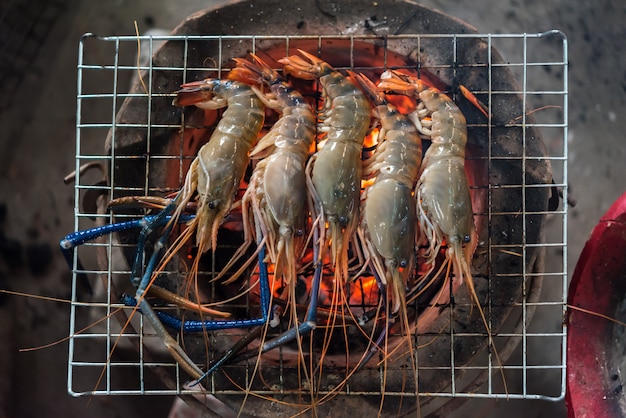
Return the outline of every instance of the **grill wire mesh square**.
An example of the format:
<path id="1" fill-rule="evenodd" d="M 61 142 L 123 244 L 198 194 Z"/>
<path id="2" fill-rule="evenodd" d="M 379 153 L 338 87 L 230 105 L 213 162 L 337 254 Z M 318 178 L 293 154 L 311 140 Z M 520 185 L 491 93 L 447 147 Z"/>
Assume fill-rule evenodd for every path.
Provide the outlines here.
<path id="1" fill-rule="evenodd" d="M 473 91 L 492 111 L 505 96 L 519 96 L 522 104 L 511 121 L 469 119 L 470 144 L 472 132 L 483 132 L 487 139 L 483 154 L 468 155 L 488 174 L 472 186 L 483 193 L 488 204 L 474 215 L 483 219 L 487 236 L 481 236 L 477 257 L 483 259 L 485 273 L 476 275 L 491 295 L 483 307 L 488 315 L 506 305 L 508 324 L 493 334 L 501 351 L 510 350 L 503 367 L 508 393 L 502 387 L 498 362 L 486 351 L 467 364 L 457 364 L 459 342 L 468 337 L 487 339 L 479 327 L 460 328 L 456 325 L 469 315 L 471 303 L 460 298 L 455 309 L 443 312 L 455 326 L 445 326 L 438 340 L 449 352 L 431 365 L 419 358 L 418 373 L 427 376 L 430 370 L 447 374 L 450 385 L 430 391 L 427 383 L 420 384 L 420 396 L 510 398 L 562 400 L 565 389 L 565 331 L 562 320 L 566 305 L 567 277 L 567 204 L 540 211 L 527 207 L 528 196 L 538 189 L 554 193 L 558 188 L 567 199 L 567 40 L 558 31 L 538 34 L 495 34 L 301 37 L 286 36 L 222 37 L 84 36 L 79 49 L 76 142 L 75 230 L 137 218 L 137 214 L 112 214 L 102 206 L 109 199 L 125 195 L 162 195 L 177 189 L 155 185 L 150 177 L 159 166 L 178 167 L 175 176 L 181 184 L 192 155 L 158 147 L 156 132 L 162 129 L 180 130 L 183 122 L 160 121 L 152 110 L 156 99 L 171 101 L 174 92 L 153 91 L 153 76 L 159 71 L 176 74 L 177 83 L 199 79 L 208 71 L 220 77 L 226 75 L 223 58 L 228 52 L 242 56 L 249 51 L 260 53 L 269 46 L 292 56 L 299 41 L 318 46 L 318 53 L 334 42 L 345 43 L 349 52 L 346 67 L 357 70 L 386 70 L 387 54 L 396 44 L 413 51 L 422 51 L 432 43 L 449 49 L 448 62 L 427 63 L 432 73 L 454 76 L 468 68 L 480 73 L 488 88 Z M 73 268 L 68 387 L 73 396 L 109 394 L 182 394 L 195 392 L 184 387 L 187 377 L 164 350 L 160 341 L 140 315 L 133 315 L 129 326 L 121 328 L 132 310 L 118 302 L 121 291 L 135 294 L 128 280 L 130 273 L 124 254 L 135 248 L 110 235 L 76 248 Z M 293 367 L 281 359 L 284 350 L 278 350 L 278 363 L 271 363 L 278 380 L 252 385 L 256 393 L 278 396 L 289 388 Z M 485 62 L 462 63 L 463 42 L 477 40 L 508 54 L 504 62 L 493 62 L 489 51 Z M 145 123 L 125 123 L 115 116 L 128 98 L 144 99 L 147 111 Z M 117 133 L 125 129 L 147 136 L 147 146 L 134 153 L 116 153 Z M 378 395 L 383 391 L 381 369 L 365 370 L 376 384 L 363 387 L 351 380 L 339 395 Z M 358 44 L 383 45 L 382 61 L 369 68 L 357 66 Z M 187 62 L 195 41 L 213 44 L 218 56 L 208 57 L 201 67 Z M 164 41 L 178 45 L 183 54 L 171 64 L 149 59 Z M 499 282 L 512 277 L 521 283 L 519 299 L 494 300 Z M 138 160 L 142 163 L 137 185 L 118 183 L 119 167 Z M 515 129 L 522 134 L 522 153 L 506 152 L 507 143 L 494 141 L 507 129 Z M 235 383 L 213 376 L 205 386 L 212 394 L 241 394 Z M 527 184 L 528 174 L 539 160 L 551 167 L 551 179 Z M 241 379 L 236 384 L 248 385 L 255 363 L 251 361 L 228 368 Z M 492 237 L 512 232 L 499 227 L 510 220 L 513 228 L 522 228 L 519 241 L 505 243 Z M 496 71 L 507 70 L 520 86 L 503 91 L 499 86 Z M 546 154 L 535 156 L 525 142 L 535 140 L 534 131 L 542 135 Z M 504 162 L 518 182 L 501 183 L 494 167 Z M 386 395 L 416 396 L 415 392 L 391 383 L 385 390 Z M 143 74 L 144 92 L 128 93 L 139 67 Z M 526 232 L 536 227 L 535 223 L 544 223 L 540 240 L 528 240 Z M 206 336 L 209 346 L 222 339 L 217 331 Z M 521 202 L 516 206 L 496 205 L 502 198 Z M 101 165 L 102 170 L 79 171 L 84 164 Z M 186 272 L 174 270 L 166 273 L 175 279 Z M 231 340 L 248 332 L 240 330 L 226 338 Z M 137 58 L 138 41 L 141 45 L 141 63 Z M 539 280 L 545 290 L 539 295 Z M 474 384 L 482 376 L 485 384 Z M 110 146 L 105 152 L 105 138 Z M 550 263 L 544 263 L 547 252 Z M 530 322 L 533 316 L 542 320 Z"/>

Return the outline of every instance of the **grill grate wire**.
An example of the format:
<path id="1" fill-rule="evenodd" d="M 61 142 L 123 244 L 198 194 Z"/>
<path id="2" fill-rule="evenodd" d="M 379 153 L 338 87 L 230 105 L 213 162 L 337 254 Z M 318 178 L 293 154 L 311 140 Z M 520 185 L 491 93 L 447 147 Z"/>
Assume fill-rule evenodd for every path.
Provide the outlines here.
<path id="1" fill-rule="evenodd" d="M 380 67 L 358 67 L 355 61 L 355 42 L 383 43 L 386 57 L 394 42 L 413 43 L 418 51 L 432 40 L 450 42 L 452 62 L 432 64 L 428 69 L 455 72 L 464 67 L 456 62 L 458 41 L 465 39 L 482 39 L 489 47 L 505 49 L 510 54 L 508 63 L 494 63 L 490 52 L 487 62 L 472 65 L 486 72 L 488 89 L 474 92 L 492 109 L 503 95 L 520 95 L 523 109 L 538 109 L 530 118 L 525 111 L 505 126 L 521 129 L 524 143 L 530 130 L 540 130 L 548 150 L 544 158 L 551 165 L 554 182 L 526 184 L 527 164 L 538 159 L 536 155 L 526 155 L 526 145 L 521 156 L 494 155 L 489 139 L 486 156 L 474 157 L 486 161 L 489 177 L 493 161 L 511 160 L 520 168 L 520 184 L 499 184 L 495 181 L 473 187 L 487 191 L 487 211 L 475 215 L 486 217 L 489 226 L 496 217 L 523 217 L 522 241 L 509 244 L 492 243 L 491 236 L 502 231 L 490 231 L 488 240 L 484 244 L 490 278 L 523 277 L 522 299 L 511 303 L 511 309 L 520 317 L 521 331 L 497 333 L 497 340 L 520 339 L 519 348 L 504 365 L 510 390 L 506 394 L 498 384 L 498 365 L 489 355 L 486 362 L 466 365 L 455 363 L 455 341 L 478 334 L 449 328 L 450 363 L 442 365 L 419 364 L 418 369 L 446 370 L 450 375 L 451 384 L 445 390 L 420 392 L 420 396 L 562 400 L 565 392 L 565 329 L 561 322 L 566 306 L 567 280 L 567 204 L 545 211 L 526 210 L 526 193 L 533 188 L 559 188 L 567 202 L 567 40 L 559 31 L 536 34 L 481 34 L 366 36 L 118 36 L 100 37 L 86 34 L 79 44 L 76 140 L 75 230 L 85 229 L 101 223 L 126 220 L 126 216 L 80 206 L 86 194 L 100 193 L 110 199 L 125 194 L 148 195 L 172 190 L 155 187 L 150 180 L 152 167 L 160 162 L 177 161 L 179 182 L 184 181 L 184 168 L 194 156 L 181 153 L 163 154 L 153 151 L 153 133 L 160 129 L 181 129 L 181 123 L 165 123 L 155 118 L 150 110 L 154 99 L 160 97 L 171 98 L 174 94 L 153 91 L 152 78 L 155 70 L 179 73 L 180 82 L 195 80 L 208 71 L 224 77 L 223 55 L 231 49 L 260 53 L 269 43 L 284 45 L 285 55 L 294 53 L 293 45 L 301 41 L 316 42 L 321 52 L 330 40 L 349 43 L 349 64 L 353 70 L 385 70 L 386 58 Z M 134 315 L 132 330 L 121 330 L 114 316 L 130 310 L 116 302 L 118 288 L 126 286 L 130 272 L 123 261 L 122 251 L 133 247 L 110 236 L 83 246 L 75 252 L 72 286 L 68 372 L 68 391 L 75 396 L 110 394 L 142 394 L 163 395 L 196 393 L 184 386 L 185 378 L 174 362 L 159 354 L 159 342 L 139 315 Z M 117 184 L 119 172 L 113 169 L 106 185 L 98 182 L 102 175 L 79 171 L 84 164 L 98 162 L 109 168 L 135 158 L 145 162 L 145 179 L 139 187 Z M 132 155 L 118 155 L 113 145 L 110 154 L 104 151 L 103 140 L 110 130 L 110 142 L 114 145 L 120 128 L 146 132 L 148 152 Z M 169 65 L 148 60 L 137 67 L 136 55 L 138 41 L 150 57 L 162 41 L 183 43 L 182 65 Z M 123 101 L 133 97 L 146 99 L 148 110 L 146 123 L 122 123 L 115 118 Z M 205 61 L 203 66 L 187 63 L 192 41 L 210 42 L 217 45 L 218 55 Z M 495 253 L 509 253 L 522 257 L 522 271 L 501 272 L 491 266 Z M 500 67 L 509 70 L 521 85 L 519 90 L 501 90 L 494 88 L 493 71 Z M 526 226 L 538 217 L 546 217 L 547 231 L 544 242 L 526 242 Z M 520 211 L 493 210 L 493 199 L 510 192 L 522 195 Z M 486 384 L 479 388 L 460 384 L 457 375 L 460 371 L 477 374 L 486 373 Z M 548 253 L 550 261 L 541 271 L 530 270 L 527 255 L 538 249 Z M 149 368 L 173 373 L 174 388 L 149 379 Z M 147 93 L 128 93 L 131 80 L 137 76 L 138 69 L 143 72 Z M 469 129 L 485 129 L 490 140 L 500 126 L 489 120 L 468 125 Z M 214 394 L 238 394 L 238 390 L 230 386 L 222 387 L 214 379 L 207 389 Z M 121 359 L 109 356 L 119 336 L 118 351 L 133 347 L 138 353 Z M 364 390 L 350 384 L 340 393 L 344 395 L 380 394 L 380 390 Z M 531 281 L 543 277 L 544 294 L 538 299 Z M 532 312 L 548 318 L 546 327 L 531 322 Z M 106 268 L 97 267 L 97 250 L 106 252 Z M 138 377 L 119 384 L 120 376 L 132 369 Z M 535 381 L 545 374 L 554 384 L 544 387 Z M 247 382 L 253 366 L 248 363 L 240 366 Z M 281 383 L 289 367 L 281 361 L 278 366 Z M 387 390 L 384 395 L 415 396 L 415 393 Z M 84 324 L 103 318 L 99 326 L 83 331 Z M 260 394 L 281 395 L 282 389 L 272 390 L 258 389 Z M 85 291 L 85 275 L 95 290 L 94 296 Z M 451 321 L 459 318 L 450 310 Z M 97 384 L 101 372 L 103 379 Z"/>

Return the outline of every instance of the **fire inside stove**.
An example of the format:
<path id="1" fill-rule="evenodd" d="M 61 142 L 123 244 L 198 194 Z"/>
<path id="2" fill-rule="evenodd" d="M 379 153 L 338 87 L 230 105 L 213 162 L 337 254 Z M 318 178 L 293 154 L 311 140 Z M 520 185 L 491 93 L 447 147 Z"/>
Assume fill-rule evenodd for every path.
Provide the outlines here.
<path id="1" fill-rule="evenodd" d="M 213 393 L 240 394 L 243 387 L 259 396 L 329 396 L 354 393 L 367 395 L 414 396 L 425 394 L 463 396 L 463 389 L 454 387 L 459 378 L 466 375 L 467 396 L 477 396 L 475 381 L 490 380 L 484 396 L 499 397 L 516 396 L 487 376 L 511 375 L 518 367 L 506 368 L 488 349 L 490 337 L 505 361 L 515 345 L 511 337 L 525 338 L 530 305 L 537 306 L 538 271 L 542 263 L 542 233 L 553 183 L 550 163 L 536 128 L 524 114 L 526 92 L 519 89 L 508 67 L 481 36 L 362 36 L 175 36 L 143 39 L 151 46 L 158 41 L 165 41 L 126 95 L 114 86 L 115 113 L 112 123 L 98 123 L 79 113 L 79 143 L 108 130 L 105 154 L 91 151 L 77 154 L 77 167 L 94 160 L 105 160 L 107 176 L 106 186 L 87 175 L 77 178 L 77 202 L 93 197 L 95 188 L 107 195 L 95 208 L 80 210 L 76 229 L 88 228 L 90 215 L 105 222 L 135 219 L 149 213 L 140 209 L 118 210 L 106 215 L 105 201 L 127 196 L 169 196 L 181 189 L 191 162 L 220 119 L 221 112 L 176 108 L 171 104 L 179 85 L 209 77 L 224 78 L 234 66 L 233 58 L 248 58 L 251 52 L 281 72 L 279 60 L 302 49 L 315 55 L 341 71 L 351 70 L 377 82 L 382 72 L 394 68 L 421 77 L 453 98 L 466 117 L 468 129 L 465 169 L 471 188 L 473 215 L 479 242 L 471 264 L 477 293 L 489 324 L 488 331 L 479 316 L 479 311 L 463 287 L 449 297 L 450 303 L 436 307 L 439 314 L 427 328 L 415 330 L 415 320 L 441 289 L 446 273 L 444 247 L 431 277 L 409 302 L 410 333 L 392 323 L 398 319 L 385 312 L 378 284 L 370 269 L 360 270 L 363 261 L 357 252 L 350 252 L 350 271 L 356 275 L 338 296 L 334 273 L 328 268 L 323 272 L 318 301 L 317 330 L 260 355 L 259 346 L 304 319 L 312 296 L 312 251 L 305 252 L 295 289 L 296 311 L 294 316 L 287 303 L 287 283 L 270 279 L 273 315 L 284 317 L 275 328 L 230 329 L 191 334 L 172 331 L 187 354 L 205 371 L 242 339 L 247 343 L 208 380 Z M 219 229 L 217 249 L 202 255 L 197 282 L 186 281 L 190 264 L 198 255 L 192 242 L 176 255 L 158 278 L 159 285 L 243 320 L 261 315 L 259 268 L 250 268 L 234 283 L 213 280 L 243 241 L 240 209 L 234 209 Z M 78 258 L 95 248 L 102 256 L 100 270 L 74 269 L 75 282 L 82 273 L 106 274 L 107 293 L 97 305 L 131 311 L 116 300 L 123 287 L 132 294 L 132 286 L 125 285 L 136 249 L 137 232 L 123 232 L 101 244 L 77 249 Z M 162 343 L 137 315 L 132 323 L 135 333 L 107 332 L 107 355 L 117 335 L 134 345 L 137 337 L 143 346 L 137 362 L 119 364 L 152 368 L 166 366 L 179 370 L 176 363 L 151 351 L 160 351 Z M 90 337 L 75 334 L 71 349 L 70 370 L 107 367 L 118 365 L 91 353 L 82 360 L 81 347 Z M 108 375 L 105 388 L 77 388 L 70 373 L 70 390 L 76 393 L 139 393 L 127 383 L 111 390 L 112 375 Z M 323 105 L 318 83 L 293 79 L 293 84 L 317 110 Z M 489 107 L 489 118 L 459 94 L 459 85 L 466 86 Z M 84 38 L 85 46 L 96 41 L 115 42 L 116 53 L 136 45 L 136 38 Z M 93 316 L 93 303 L 78 296 L 74 310 Z M 172 312 L 185 319 L 201 317 L 165 304 L 154 309 Z M 168 393 L 195 393 L 182 387 L 185 377 L 178 374 Z M 378 131 L 373 129 L 366 140 L 364 155 L 376 148 Z M 98 68 L 87 54 L 80 66 L 85 75 Z M 147 386 L 142 376 L 140 394 L 163 391 L 156 382 Z M 397 97 L 393 101 L 404 113 L 411 110 L 415 103 Z M 82 102 L 102 97 L 101 93 L 78 92 Z M 112 69 L 134 75 L 137 68 L 115 64 Z M 253 256 L 256 248 L 253 244 L 232 272 Z M 264 131 L 270 128 L 279 116 L 268 111 Z M 375 341 L 388 324 L 390 328 L 383 345 Z M 245 175 L 239 195 L 244 193 L 254 162 Z M 422 261 L 415 271 L 416 278 L 428 268 Z M 332 266 L 332 255 L 325 254 L 324 265 Z"/>

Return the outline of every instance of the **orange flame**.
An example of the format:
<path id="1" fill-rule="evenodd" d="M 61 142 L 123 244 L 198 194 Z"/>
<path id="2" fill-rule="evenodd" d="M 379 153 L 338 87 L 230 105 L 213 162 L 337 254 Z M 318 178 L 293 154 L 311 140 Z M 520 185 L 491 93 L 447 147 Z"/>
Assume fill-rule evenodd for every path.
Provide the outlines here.
<path id="1" fill-rule="evenodd" d="M 404 114 L 408 114 L 412 112 L 416 109 L 416 103 L 413 99 L 408 96 L 397 94 L 391 94 L 387 96 L 388 101 L 396 107 L 400 113 Z"/>
<path id="2" fill-rule="evenodd" d="M 373 128 L 370 132 L 365 138 L 364 141 L 363 146 L 367 148 L 370 148 L 378 144 L 378 139 L 380 132 L 381 131 L 377 128 Z"/>

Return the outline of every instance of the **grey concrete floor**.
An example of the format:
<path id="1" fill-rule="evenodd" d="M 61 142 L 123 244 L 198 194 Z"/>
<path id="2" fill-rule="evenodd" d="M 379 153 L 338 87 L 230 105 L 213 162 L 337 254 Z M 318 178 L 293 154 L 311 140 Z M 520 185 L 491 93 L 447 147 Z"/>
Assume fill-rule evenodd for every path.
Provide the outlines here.
<path id="1" fill-rule="evenodd" d="M 1 203 L 6 206 L 6 214 L 0 226 L 3 235 L 21 244 L 12 258 L 0 260 L 1 286 L 22 292 L 68 299 L 70 274 L 56 249 L 58 239 L 73 228 L 73 188 L 63 184 L 62 179 L 74 166 L 77 49 L 80 36 L 86 32 L 110 35 L 134 34 L 133 21 L 137 20 L 143 32 L 151 27 L 172 28 L 186 16 L 207 6 L 210 2 L 132 1 L 117 0 L 113 2 L 68 2 L 45 38 L 34 61 L 28 65 L 16 93 L 4 98 L 0 118 L 0 177 Z M 568 236 L 568 269 L 571 273 L 591 229 L 614 200 L 624 192 L 624 169 L 619 169 L 626 157 L 623 135 L 626 130 L 625 106 L 626 79 L 624 50 L 626 46 L 626 6 L 621 0 L 506 0 L 495 2 L 484 0 L 434 0 L 421 3 L 462 19 L 476 27 L 480 33 L 530 33 L 559 29 L 568 36 L 570 57 L 569 156 L 569 192 L 578 204 L 569 211 Z M 69 308 L 64 304 L 28 298 L 4 297 L 0 305 L 0 337 L 3 341 L 0 352 L 0 417 L 81 416 L 107 417 L 126 416 L 166 416 L 173 399 L 168 397 L 97 397 L 91 400 L 70 398 L 67 394 L 65 382 L 67 353 L 67 343 L 31 352 L 18 352 L 17 349 L 42 345 L 66 337 Z M 462 411 L 460 415 L 526 417 L 565 417 L 565 405 L 536 401 L 472 401 Z M 49 264 L 45 263 L 48 254 L 35 251 L 47 244 L 53 249 Z M 37 271 L 36 260 L 43 260 L 43 271 Z"/>

